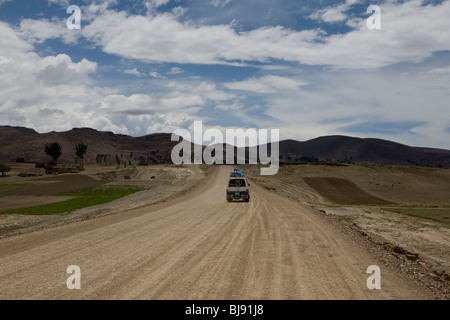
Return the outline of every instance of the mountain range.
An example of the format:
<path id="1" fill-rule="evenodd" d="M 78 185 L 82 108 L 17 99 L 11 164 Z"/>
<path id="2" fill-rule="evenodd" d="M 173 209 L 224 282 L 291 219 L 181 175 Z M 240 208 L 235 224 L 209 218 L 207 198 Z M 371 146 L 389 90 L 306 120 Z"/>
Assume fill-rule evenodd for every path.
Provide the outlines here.
<path id="1" fill-rule="evenodd" d="M 133 165 L 145 165 L 163 163 L 171 163 L 171 150 L 179 141 L 171 141 L 171 133 L 158 133 L 137 137 L 96 130 L 88 128 L 76 128 L 63 132 L 39 133 L 32 129 L 23 127 L 0 126 L 0 162 L 6 163 L 17 162 L 46 162 L 52 160 L 44 151 L 44 147 L 47 143 L 58 142 L 62 147 L 62 154 L 57 162 L 61 164 L 73 164 L 80 160 L 75 155 L 75 145 L 85 143 L 88 147 L 84 160 L 84 164 Z M 279 146 L 280 162 L 289 163 L 337 163 L 403 165 L 450 168 L 450 150 L 432 148 L 414 147 L 386 140 L 371 138 L 362 138 L 343 136 L 324 136 L 306 141 L 286 140 L 280 141 Z"/>

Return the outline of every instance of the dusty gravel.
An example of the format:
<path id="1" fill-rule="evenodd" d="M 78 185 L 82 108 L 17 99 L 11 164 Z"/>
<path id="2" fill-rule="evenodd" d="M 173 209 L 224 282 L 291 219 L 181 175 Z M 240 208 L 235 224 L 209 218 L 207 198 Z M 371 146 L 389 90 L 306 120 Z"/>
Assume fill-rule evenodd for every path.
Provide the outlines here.
<path id="1" fill-rule="evenodd" d="M 421 286 L 401 272 L 389 267 L 382 258 L 378 258 L 350 233 L 341 231 L 341 225 L 332 223 L 319 214 L 317 209 L 279 195 L 254 183 L 251 187 L 251 199 L 249 203 L 227 203 L 225 199 L 225 185 L 230 167 L 218 166 L 195 188 L 182 195 L 151 204 L 148 199 L 137 199 L 109 209 L 108 213 L 94 218 L 0 239 L 0 299 L 435 299 L 433 292 Z M 368 290 L 366 283 L 368 276 L 366 270 L 371 264 L 381 267 L 381 290 Z M 69 290 L 66 285 L 67 275 L 66 270 L 72 264 L 81 268 L 81 290 Z"/>

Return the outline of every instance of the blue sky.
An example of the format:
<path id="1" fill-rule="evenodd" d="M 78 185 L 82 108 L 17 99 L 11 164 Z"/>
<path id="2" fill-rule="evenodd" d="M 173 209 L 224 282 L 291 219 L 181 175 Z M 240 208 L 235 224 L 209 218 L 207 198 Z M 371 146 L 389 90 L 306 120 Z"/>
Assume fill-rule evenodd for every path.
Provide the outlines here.
<path id="1" fill-rule="evenodd" d="M 30 127 L 39 132 L 64 131 L 76 127 L 87 127 L 135 136 L 159 132 L 171 132 L 179 128 L 192 129 L 193 122 L 202 120 L 205 128 L 280 129 L 280 139 L 306 140 L 320 136 L 337 134 L 387 139 L 410 145 L 450 149 L 450 1 L 343 0 L 339 1 L 247 0 L 134 0 L 130 1 L 38 0 L 0 0 L 0 124 Z M 65 24 L 70 15 L 66 11 L 71 4 L 81 8 L 81 30 L 69 30 Z M 381 29 L 369 29 L 366 24 L 371 15 L 366 11 L 369 5 L 377 5 L 381 10 Z"/>

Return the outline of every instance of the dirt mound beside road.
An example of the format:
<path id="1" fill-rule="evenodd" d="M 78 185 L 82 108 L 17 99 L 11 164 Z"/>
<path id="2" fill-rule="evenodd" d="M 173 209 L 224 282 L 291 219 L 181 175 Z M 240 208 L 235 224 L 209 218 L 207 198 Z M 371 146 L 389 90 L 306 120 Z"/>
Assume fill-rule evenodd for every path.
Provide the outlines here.
<path id="1" fill-rule="evenodd" d="M 361 189 L 355 184 L 345 179 L 328 177 L 321 178 L 303 177 L 304 181 L 321 195 L 334 203 L 346 205 L 381 205 L 392 204 L 392 203 L 383 199 L 374 196 Z"/>

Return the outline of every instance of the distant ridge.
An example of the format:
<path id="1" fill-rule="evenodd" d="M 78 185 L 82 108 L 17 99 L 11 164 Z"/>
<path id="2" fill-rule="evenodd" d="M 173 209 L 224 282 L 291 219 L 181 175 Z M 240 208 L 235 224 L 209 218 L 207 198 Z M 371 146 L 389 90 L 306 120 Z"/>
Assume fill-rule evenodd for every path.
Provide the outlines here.
<path id="1" fill-rule="evenodd" d="M 431 148 L 413 147 L 398 143 L 386 140 L 373 138 L 359 138 L 335 135 L 337 136 L 326 136 L 317 138 L 303 142 L 292 140 L 287 140 L 280 142 L 280 154 L 283 162 L 312 162 L 318 160 L 328 162 L 379 164 L 390 165 L 409 165 L 450 168 L 450 150 Z"/>
<path id="2" fill-rule="evenodd" d="M 62 154 L 57 163 L 63 164 L 76 163 L 76 157 L 74 153 L 74 146 L 80 143 L 85 143 L 88 147 L 84 160 L 85 164 L 107 164 L 134 165 L 141 164 L 166 163 L 170 161 L 171 150 L 177 142 L 171 142 L 171 134 L 163 133 L 152 134 L 136 138 L 129 136 L 106 131 L 99 131 L 89 128 L 74 128 L 68 131 L 62 132 L 37 133 L 35 130 L 21 127 L 0 126 L 0 162 L 14 162 L 18 161 L 33 162 L 46 162 L 52 159 L 43 152 L 45 144 L 57 141 L 62 147 Z"/>
<path id="3" fill-rule="evenodd" d="M 142 165 L 162 163 L 171 163 L 171 150 L 179 142 L 171 142 L 171 133 L 157 133 L 139 137 L 135 137 L 87 128 L 74 128 L 68 131 L 60 132 L 39 133 L 32 129 L 23 127 L 0 126 L 0 162 L 14 162 L 18 161 L 33 162 L 45 162 L 51 160 L 43 151 L 45 143 L 56 142 L 61 143 L 63 153 L 58 162 L 62 164 L 75 163 L 74 146 L 80 143 L 84 143 L 89 146 L 85 158 L 85 164 L 99 164 Z M 404 165 L 450 168 L 450 150 L 431 148 L 413 147 L 390 141 L 372 138 L 358 138 L 338 135 L 320 137 L 303 142 L 294 140 L 288 140 L 280 141 L 280 161 L 286 163 L 296 163 L 315 162 L 369 164 Z"/>

